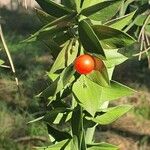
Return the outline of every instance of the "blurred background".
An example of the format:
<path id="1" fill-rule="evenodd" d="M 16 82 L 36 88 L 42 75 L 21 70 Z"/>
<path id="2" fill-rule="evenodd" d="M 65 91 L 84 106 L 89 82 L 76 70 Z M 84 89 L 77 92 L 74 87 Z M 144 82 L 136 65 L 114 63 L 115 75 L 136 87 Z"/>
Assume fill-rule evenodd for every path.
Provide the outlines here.
<path id="1" fill-rule="evenodd" d="M 36 114 L 42 107 L 35 96 L 46 86 L 46 70 L 48 72 L 53 61 L 49 50 L 46 46 L 39 42 L 28 44 L 21 44 L 20 42 L 39 29 L 42 25 L 35 13 L 34 7 L 39 7 L 34 0 L 27 0 L 26 2 L 22 0 L 0 0 L 0 15 L 2 19 L 2 27 L 5 39 L 13 60 L 19 82 L 19 92 L 13 74 L 10 68 L 0 68 L 0 150 L 29 150 L 34 146 L 40 146 L 49 144 L 47 129 L 45 125 L 41 122 L 37 122 L 32 124 L 27 124 L 27 122 L 33 119 Z M 130 97 L 125 97 L 113 103 L 115 105 L 125 103 L 130 103 L 135 107 L 129 113 L 111 125 L 107 126 L 99 126 L 96 131 L 95 140 L 97 141 L 106 141 L 118 145 L 121 150 L 150 150 L 150 70 L 148 67 L 148 63 L 147 58 L 138 61 L 138 57 L 129 61 L 124 63 L 116 68 L 113 78 L 118 81 L 127 85 L 138 91 Z M 8 59 L 0 40 L 0 58 L 4 60 L 6 65 L 10 65 Z"/>

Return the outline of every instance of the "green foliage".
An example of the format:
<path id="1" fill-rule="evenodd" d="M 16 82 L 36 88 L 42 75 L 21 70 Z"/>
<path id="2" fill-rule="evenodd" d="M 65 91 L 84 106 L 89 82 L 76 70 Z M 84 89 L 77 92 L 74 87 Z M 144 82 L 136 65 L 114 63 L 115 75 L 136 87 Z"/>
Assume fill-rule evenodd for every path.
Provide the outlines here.
<path id="1" fill-rule="evenodd" d="M 135 44 L 135 40 L 127 33 L 123 31 L 137 14 L 138 11 L 133 10 L 132 13 L 120 15 L 123 11 L 121 6 L 125 2 L 121 0 L 105 1 L 101 0 L 97 1 L 69 0 L 70 1 L 62 0 L 61 4 L 57 4 L 53 1 L 49 0 L 36 0 L 44 11 L 38 10 L 37 13 L 44 26 L 38 31 L 26 40 L 23 42 L 41 41 L 47 44 L 49 47 L 55 60 L 49 72 L 47 73 L 48 77 L 51 81 L 47 88 L 38 95 L 47 103 L 47 110 L 44 115 L 30 122 L 42 120 L 48 125 L 48 131 L 55 141 L 57 143 L 49 147 L 37 148 L 41 150 L 59 149 L 72 150 L 70 149 L 80 150 L 94 150 L 99 149 L 114 150 L 118 149 L 115 146 L 104 143 L 96 144 L 93 143 L 92 139 L 88 140 L 92 143 L 87 143 L 85 136 L 88 128 L 84 122 L 85 119 L 92 122 L 92 127 L 99 124 L 107 124 L 111 123 L 123 115 L 132 108 L 128 105 L 117 106 L 112 108 L 106 108 L 104 113 L 102 109 L 105 103 L 126 96 L 130 95 L 135 91 L 111 79 L 115 67 L 130 58 L 121 53 L 122 49 L 126 49 L 126 54 L 130 51 L 127 47 Z M 81 54 L 89 54 L 102 60 L 104 65 L 102 70 L 96 70 L 87 75 L 81 75 L 76 72 L 74 68 L 74 60 Z M 61 131 L 53 125 L 60 125 L 68 123 L 69 125 L 69 131 Z"/>
<path id="2" fill-rule="evenodd" d="M 0 59 L 0 67 L 3 63 L 4 65 L 4 61 Z"/>
<path id="3" fill-rule="evenodd" d="M 89 145 L 88 146 L 88 150 L 101 150 L 99 149 L 106 150 L 117 150 L 119 149 L 115 146 L 107 143 L 97 143 Z"/>
<path id="4" fill-rule="evenodd" d="M 79 36 L 82 44 L 85 50 L 88 52 L 100 54 L 104 56 L 105 56 L 105 55 L 99 40 L 98 39 L 98 38 L 89 24 L 84 20 L 80 22 L 79 23 Z"/>
<path id="5" fill-rule="evenodd" d="M 94 20 L 104 22 L 102 21 L 107 21 L 107 20 L 112 18 L 117 12 L 120 6 L 121 6 L 122 0 L 112 0 L 114 1 L 109 1 L 99 2 L 99 4 L 97 0 L 96 5 L 94 0 L 94 2 L 91 7 L 90 5 L 89 7 L 89 3 L 85 4 L 86 3 L 86 0 L 85 3 L 83 1 L 83 6 L 86 5 L 84 6 L 88 8 L 86 8 L 81 11 L 81 14 Z"/>
<path id="6" fill-rule="evenodd" d="M 104 125 L 109 124 L 115 121 L 120 117 L 131 109 L 131 106 L 127 105 L 122 105 L 124 106 L 118 106 L 113 108 L 109 108 L 108 112 L 106 109 L 106 113 L 100 116 L 98 116 L 92 119 L 93 121 L 99 124 L 100 124 Z"/>
<path id="7" fill-rule="evenodd" d="M 54 2 L 50 0 L 36 0 L 39 5 L 40 5 L 42 9 L 46 11 L 48 13 L 52 15 L 50 16 L 60 17 L 68 14 L 72 12 L 69 8 L 67 8 L 62 5 L 57 4 Z"/>

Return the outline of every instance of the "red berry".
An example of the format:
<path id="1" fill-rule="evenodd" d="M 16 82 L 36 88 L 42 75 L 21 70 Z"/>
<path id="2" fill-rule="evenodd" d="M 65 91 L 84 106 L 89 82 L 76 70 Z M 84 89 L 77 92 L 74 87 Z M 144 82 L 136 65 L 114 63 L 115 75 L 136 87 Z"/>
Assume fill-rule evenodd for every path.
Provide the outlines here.
<path id="1" fill-rule="evenodd" d="M 80 55 L 80 56 L 76 58 L 74 65 L 76 71 L 80 74 L 87 74 L 91 73 L 94 69 L 95 65 L 95 62 L 92 56 L 85 54 L 84 55 Z"/>

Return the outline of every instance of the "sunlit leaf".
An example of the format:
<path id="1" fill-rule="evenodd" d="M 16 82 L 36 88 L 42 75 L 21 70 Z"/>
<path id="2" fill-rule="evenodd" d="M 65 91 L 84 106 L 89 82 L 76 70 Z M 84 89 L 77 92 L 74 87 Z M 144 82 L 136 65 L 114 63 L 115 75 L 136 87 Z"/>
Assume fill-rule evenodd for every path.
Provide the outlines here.
<path id="1" fill-rule="evenodd" d="M 117 146 L 110 144 L 102 142 L 103 143 L 98 143 L 88 144 L 88 149 L 86 150 L 119 150 Z"/>
<path id="2" fill-rule="evenodd" d="M 106 25 L 119 30 L 123 29 L 125 26 L 129 24 L 133 17 L 135 13 L 135 11 L 122 17 L 111 20 L 105 23 L 105 25 Z"/>
<path id="3" fill-rule="evenodd" d="M 121 7 L 122 0 L 114 0 L 110 1 L 106 1 L 93 5 L 82 10 L 81 13 L 82 14 L 90 18 L 91 19 L 99 21 L 105 21 L 111 18 L 116 14 L 119 9 L 120 5 Z"/>
<path id="4" fill-rule="evenodd" d="M 102 115 L 98 116 L 97 117 L 92 119 L 93 121 L 99 124 L 100 124 L 104 125 L 109 124 L 115 121 L 130 110 L 132 107 L 131 105 L 120 105 L 122 106 L 117 106 L 111 109 Z"/>
<path id="5" fill-rule="evenodd" d="M 77 101 L 79 101 L 79 104 L 92 115 L 94 116 L 95 112 L 97 111 L 100 106 L 100 100 L 102 89 L 99 85 L 93 82 L 85 76 L 82 75 L 74 84 L 73 87 L 73 92 L 75 95 Z"/>
<path id="6" fill-rule="evenodd" d="M 125 33 L 119 30 L 115 29 L 112 28 L 107 26 L 101 25 L 93 25 L 92 27 L 95 33 L 99 39 L 104 48 L 107 49 L 120 48 L 125 47 L 134 43 L 135 43 L 135 41 L 132 37 Z"/>

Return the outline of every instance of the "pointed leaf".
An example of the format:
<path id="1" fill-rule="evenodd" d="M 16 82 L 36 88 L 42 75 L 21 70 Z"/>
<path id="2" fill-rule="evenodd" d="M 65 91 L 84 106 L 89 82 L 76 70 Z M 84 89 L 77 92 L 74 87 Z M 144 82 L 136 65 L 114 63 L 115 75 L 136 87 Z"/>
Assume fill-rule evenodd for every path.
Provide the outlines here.
<path id="1" fill-rule="evenodd" d="M 44 119 L 42 120 L 48 123 L 53 123 L 55 120 L 58 114 L 67 112 L 68 110 L 67 111 L 65 107 L 56 107 L 56 108 L 46 113 L 42 119 Z"/>
<path id="2" fill-rule="evenodd" d="M 39 5 L 40 5 L 42 9 L 51 15 L 57 17 L 61 17 L 72 12 L 73 11 L 69 9 L 63 6 L 64 5 L 57 4 L 51 0 L 36 0 Z"/>
<path id="3" fill-rule="evenodd" d="M 130 110 L 132 107 L 131 105 L 120 105 L 122 106 L 118 106 L 111 109 L 104 114 L 96 117 L 97 118 L 93 118 L 92 120 L 97 123 L 100 124 L 104 125 L 109 124 L 115 121 Z"/>
<path id="4" fill-rule="evenodd" d="M 62 4 L 70 9 L 70 8 L 75 10 L 76 9 L 76 5 L 75 0 L 61 0 L 61 2 Z"/>
<path id="5" fill-rule="evenodd" d="M 73 136 L 73 139 L 71 141 L 71 150 L 79 150 L 78 147 L 78 143 L 77 136 Z"/>
<path id="6" fill-rule="evenodd" d="M 117 146 L 110 144 L 102 142 L 103 143 L 100 143 L 88 144 L 88 150 L 119 150 Z"/>
<path id="7" fill-rule="evenodd" d="M 109 80 L 112 80 L 112 77 L 115 67 L 110 67 L 112 68 L 107 68 L 107 72 L 109 77 Z"/>
<path id="8" fill-rule="evenodd" d="M 90 25 L 84 20 L 83 20 L 79 22 L 79 36 L 83 46 L 86 51 L 88 52 L 100 54 L 104 56 L 105 56 L 104 52 L 98 39 L 96 35 Z"/>
<path id="9" fill-rule="evenodd" d="M 50 73 L 55 73 L 55 72 L 60 70 L 61 69 L 65 68 L 66 66 L 66 58 L 67 60 L 66 56 L 68 56 L 66 54 L 68 49 L 72 47 L 69 47 L 73 45 L 70 45 L 70 41 L 67 41 L 64 46 L 63 48 L 57 57 L 53 65 L 52 66 L 51 71 L 50 69 Z"/>
<path id="10" fill-rule="evenodd" d="M 70 65 L 66 68 L 65 69 L 60 76 L 60 83 L 58 83 L 62 85 L 62 87 L 64 87 L 68 84 L 69 84 L 74 81 L 74 76 L 73 76 L 75 72 L 74 67 L 72 64 Z"/>
<path id="11" fill-rule="evenodd" d="M 71 65 L 69 66 L 63 70 L 63 71 L 58 78 L 54 81 L 43 91 L 39 94 L 39 96 L 45 98 L 45 99 L 54 100 L 56 98 L 56 94 L 61 91 L 65 89 L 72 81 L 73 83 L 74 77 L 73 78 L 74 70 L 72 65 Z"/>
<path id="12" fill-rule="evenodd" d="M 134 43 L 135 43 L 135 41 L 132 37 L 125 33 L 119 30 L 111 28 L 107 26 L 101 25 L 93 25 L 92 27 L 95 32 L 95 33 L 99 39 L 104 48 L 108 49 L 119 48 L 125 47 Z"/>
<path id="13" fill-rule="evenodd" d="M 0 65 L 4 64 L 4 61 L 0 59 Z"/>
<path id="14" fill-rule="evenodd" d="M 100 85 L 101 86 L 107 87 L 109 84 L 110 83 L 107 71 L 105 67 L 104 67 L 101 72 L 99 71 L 94 71 L 86 76 L 88 77 L 88 78 L 94 82 Z"/>
<path id="15" fill-rule="evenodd" d="M 44 26 L 39 30 L 32 35 L 30 37 L 23 41 L 21 42 L 32 42 L 37 40 L 38 39 L 42 40 L 43 42 L 44 38 L 46 41 L 49 37 L 53 38 L 52 37 L 54 38 L 54 34 L 56 37 L 56 35 L 61 33 L 66 30 L 68 30 L 68 26 L 69 27 L 72 20 L 75 17 L 75 13 L 71 13 L 73 14 L 66 15 L 53 21 L 49 23 Z"/>
<path id="16" fill-rule="evenodd" d="M 126 96 L 128 96 L 134 93 L 135 92 L 134 90 L 130 88 L 115 81 L 111 81 L 110 86 L 108 87 L 103 87 L 101 95 L 101 99 L 102 101 L 106 101 L 109 100 L 109 101 L 113 100 Z"/>
<path id="17" fill-rule="evenodd" d="M 74 136 L 78 139 L 75 140 L 79 141 L 76 143 L 78 143 L 78 147 L 80 147 L 82 141 L 83 129 L 83 125 L 82 118 L 83 120 L 82 116 L 83 118 L 82 114 L 83 116 L 82 112 L 83 114 L 82 109 L 78 104 L 77 106 L 73 111 L 71 119 L 72 132 L 73 136 Z"/>
<path id="18" fill-rule="evenodd" d="M 35 8 L 36 13 L 38 17 L 42 23 L 46 24 L 55 20 L 57 18 L 53 16 L 52 16 L 45 12 L 39 9 Z"/>
<path id="19" fill-rule="evenodd" d="M 75 0 L 76 8 L 76 9 L 79 14 L 81 10 L 80 5 L 81 7 L 81 1 L 84 1 L 82 0 Z"/>
<path id="20" fill-rule="evenodd" d="M 136 19 L 135 24 L 138 26 L 143 26 L 144 23 L 148 16 L 148 14 L 144 15 L 146 14 L 140 14 L 142 15 L 138 15 Z M 150 18 L 149 21 L 146 23 L 149 24 L 150 22 Z"/>
<path id="21" fill-rule="evenodd" d="M 67 139 L 71 139 L 72 138 L 70 134 L 68 132 L 60 131 L 57 129 L 48 124 L 47 123 L 48 132 L 55 140 L 59 142 L 60 141 Z"/>
<path id="22" fill-rule="evenodd" d="M 55 72 L 60 70 L 66 67 L 67 66 L 69 66 L 75 59 L 77 55 L 78 51 L 78 44 L 76 41 L 74 46 L 73 43 L 74 45 L 74 39 L 67 41 L 64 46 L 62 50 L 59 54 L 54 63 L 50 71 L 50 73 L 55 73 Z"/>
<path id="23" fill-rule="evenodd" d="M 106 0 L 84 0 L 83 2 L 82 9 L 84 9 L 92 6 L 105 1 Z"/>
<path id="24" fill-rule="evenodd" d="M 116 14 L 119 9 L 120 5 L 121 7 L 122 0 L 114 0 L 112 1 L 105 1 L 94 5 L 89 7 L 82 10 L 81 13 L 82 14 L 90 18 L 91 19 L 99 21 L 105 21 L 111 18 Z"/>
<path id="25" fill-rule="evenodd" d="M 30 37 L 23 41 L 24 42 L 32 42 L 40 40 L 43 40 L 41 41 L 48 39 L 49 37 L 52 41 L 52 39 L 55 35 L 59 34 L 68 29 L 68 27 L 66 26 L 59 26 L 55 25 L 53 26 L 52 26 L 42 30 L 40 30 L 34 34 L 30 36 Z"/>
<path id="26" fill-rule="evenodd" d="M 45 147 L 39 147 L 38 149 L 38 147 L 35 149 L 40 150 L 61 150 L 62 147 L 66 145 L 67 142 L 68 144 L 68 140 L 64 140 L 62 141 L 57 143 L 53 145 Z"/>
<path id="27" fill-rule="evenodd" d="M 75 95 L 76 100 L 80 103 L 79 104 L 93 116 L 94 116 L 96 111 L 97 111 L 100 106 L 100 105 L 102 102 L 100 100 L 102 88 L 97 84 L 93 82 L 85 76 L 82 75 L 74 84 L 73 87 L 73 92 Z"/>
<path id="28" fill-rule="evenodd" d="M 55 59 L 57 57 L 62 48 L 53 40 L 51 39 L 45 39 L 47 40 L 42 40 L 43 44 L 49 48 L 51 54 Z M 66 42 L 65 40 L 64 42 Z"/>
<path id="29" fill-rule="evenodd" d="M 43 91 L 39 94 L 39 97 L 46 99 L 51 98 L 55 98 L 56 94 L 60 91 L 60 89 L 58 85 L 59 81 L 59 77 L 54 81 Z"/>
<path id="30" fill-rule="evenodd" d="M 113 28 L 120 30 L 122 30 L 125 26 L 129 24 L 133 17 L 136 11 L 133 12 L 122 17 L 111 20 L 110 21 L 105 23 L 105 25 L 106 25 Z"/>
<path id="31" fill-rule="evenodd" d="M 115 67 L 115 66 L 120 64 L 127 60 L 128 58 L 120 53 L 119 54 L 118 49 L 105 49 L 106 59 L 107 60 L 104 60 L 105 65 L 109 68 Z"/>

